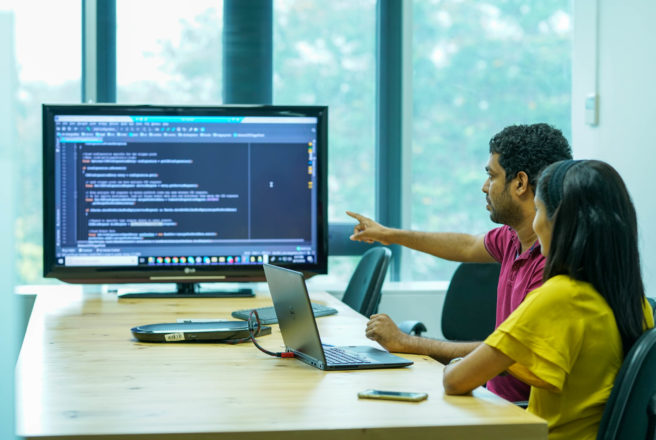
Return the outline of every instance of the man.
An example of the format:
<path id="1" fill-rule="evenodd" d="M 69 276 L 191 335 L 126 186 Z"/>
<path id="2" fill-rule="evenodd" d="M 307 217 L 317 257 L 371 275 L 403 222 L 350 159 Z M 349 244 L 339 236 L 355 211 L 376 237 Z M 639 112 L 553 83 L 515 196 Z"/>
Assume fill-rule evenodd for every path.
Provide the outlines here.
<path id="1" fill-rule="evenodd" d="M 410 231 L 385 227 L 368 218 L 352 212 L 346 212 L 358 221 L 351 239 L 370 243 L 397 244 L 449 260 L 464 262 L 501 262 L 501 269 L 497 292 L 496 327 L 505 320 L 520 304 L 528 292 L 542 285 L 544 261 L 532 224 L 535 213 L 534 198 L 535 186 L 541 170 L 551 163 L 571 158 L 571 150 L 561 131 L 542 123 L 530 125 L 516 125 L 507 127 L 490 139 L 490 154 L 486 169 L 488 176 L 482 188 L 491 220 L 504 225 L 479 236 L 460 233 L 441 233 Z M 448 342 L 408 335 L 400 330 L 387 314 L 372 315 L 365 334 L 390 351 L 428 355 L 445 364 L 474 350 L 482 342 Z M 488 381 L 488 389 L 511 401 L 528 400 L 529 386 L 506 374 Z"/>

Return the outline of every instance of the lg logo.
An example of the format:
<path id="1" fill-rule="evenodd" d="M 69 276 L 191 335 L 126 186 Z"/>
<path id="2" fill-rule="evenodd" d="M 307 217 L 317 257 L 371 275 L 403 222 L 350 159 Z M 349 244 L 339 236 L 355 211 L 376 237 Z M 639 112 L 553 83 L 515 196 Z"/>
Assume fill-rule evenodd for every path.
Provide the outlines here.
<path id="1" fill-rule="evenodd" d="M 195 268 L 191 268 L 187 267 L 184 270 L 185 274 L 195 273 L 196 269 Z"/>

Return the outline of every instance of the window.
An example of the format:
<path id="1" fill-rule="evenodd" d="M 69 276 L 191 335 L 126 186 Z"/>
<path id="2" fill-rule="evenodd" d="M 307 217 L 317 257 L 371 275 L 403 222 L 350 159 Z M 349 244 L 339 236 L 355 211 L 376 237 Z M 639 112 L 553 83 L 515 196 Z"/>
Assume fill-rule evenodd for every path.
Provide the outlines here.
<path id="1" fill-rule="evenodd" d="M 489 138 L 508 124 L 544 121 L 559 127 L 570 138 L 571 32 L 570 0 L 546 0 L 538 3 L 527 0 L 465 2 L 457 0 L 422 0 L 413 2 L 413 132 L 411 174 L 411 229 L 483 233 L 491 227 L 480 190 L 485 176 L 483 169 L 487 159 Z M 334 222 L 353 221 L 343 213 L 348 209 L 375 216 L 375 66 L 376 0 L 333 0 L 278 0 L 274 1 L 274 104 L 321 104 L 330 106 L 329 150 L 329 221 Z M 18 283 L 39 282 L 41 277 L 40 103 L 45 102 L 80 102 L 81 6 L 79 0 L 40 3 L 38 15 L 28 1 L 5 0 L 0 14 L 13 17 L 13 29 L 2 28 L 5 37 L 15 41 L 8 67 L 0 73 L 6 84 L 17 83 L 8 113 L 7 143 L 22 147 L 3 152 L 16 174 L 13 209 Z M 223 1 L 219 0 L 196 0 L 183 5 L 174 0 L 117 1 L 117 100 L 124 103 L 215 104 L 222 102 L 221 42 Z M 416 280 L 448 279 L 454 266 L 428 255 L 410 251 L 404 272 Z M 333 257 L 330 269 L 340 273 L 339 279 L 348 279 L 356 259 Z"/>
<path id="2" fill-rule="evenodd" d="M 509 124 L 547 122 L 559 128 L 570 140 L 571 40 L 571 16 L 569 0 L 553 0 L 536 2 L 526 0 L 465 2 L 454 0 L 414 1 L 413 9 L 413 123 L 411 199 L 412 215 L 411 229 L 429 231 L 450 231 L 483 233 L 495 226 L 490 222 L 481 188 L 486 177 L 484 170 L 489 154 L 489 138 Z M 426 254 L 411 251 L 406 262 L 413 280 L 449 279 L 455 265 Z"/>
<path id="3" fill-rule="evenodd" d="M 117 102 L 124 103 L 192 104 L 216 104 L 221 102 L 221 58 L 222 0 L 197 0 L 181 3 L 175 0 L 143 0 L 137 1 L 117 0 Z"/>
<path id="4" fill-rule="evenodd" d="M 16 84 L 8 92 L 9 102 L 3 106 L 2 122 L 3 126 L 2 159 L 14 177 L 4 176 L 8 181 L 17 182 L 12 188 L 13 206 L 5 206 L 3 216 L 8 214 L 13 220 L 10 227 L 14 235 L 15 267 L 5 267 L 17 283 L 30 283 L 41 282 L 42 269 L 41 128 L 41 104 L 45 102 L 60 103 L 80 102 L 81 30 L 81 4 L 79 0 L 67 0 L 39 3 L 37 13 L 32 2 L 15 1 L 4 1 L 0 14 L 3 24 L 0 28 L 9 55 L 0 74 L 3 85 Z"/>
<path id="5" fill-rule="evenodd" d="M 345 0 L 275 0 L 274 4 L 274 104 L 329 105 L 329 221 L 353 221 L 344 213 L 347 209 L 373 216 L 375 200 L 375 58 L 376 0 L 361 0 L 356 2 Z M 321 277 L 322 283 L 347 282 L 359 259 L 352 257 L 329 257 L 329 276 Z"/>
<path id="6" fill-rule="evenodd" d="M 274 102 L 280 104 L 329 105 L 329 221 L 351 220 L 343 212 L 348 209 L 373 215 L 374 201 L 375 43 L 375 0 L 360 1 L 338 0 L 327 2 L 320 0 L 276 0 L 274 4 Z"/>

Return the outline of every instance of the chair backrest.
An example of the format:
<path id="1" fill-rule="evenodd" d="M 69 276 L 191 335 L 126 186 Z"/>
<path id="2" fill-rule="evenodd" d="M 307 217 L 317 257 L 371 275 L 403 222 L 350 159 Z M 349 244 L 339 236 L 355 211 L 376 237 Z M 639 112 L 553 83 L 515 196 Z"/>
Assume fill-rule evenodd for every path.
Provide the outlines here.
<path id="1" fill-rule="evenodd" d="M 391 257 L 391 250 L 385 247 L 375 247 L 365 252 L 353 273 L 343 296 L 342 301 L 361 314 L 368 317 L 377 311 L 378 305 L 380 301 L 382 284 L 386 275 Z"/>
<path id="2" fill-rule="evenodd" d="M 446 293 L 441 320 L 441 326 L 444 337 L 450 340 L 467 341 L 481 341 L 494 331 L 496 316 L 496 310 L 497 288 L 500 270 L 500 263 L 463 263 L 455 270 Z"/>
<path id="3" fill-rule="evenodd" d="M 652 329 L 645 332 L 636 342 L 624 360 L 615 380 L 613 388 L 603 414 L 598 433 L 597 440 L 641 440 L 654 438 L 654 406 L 652 402 L 656 393 L 656 330 Z"/>

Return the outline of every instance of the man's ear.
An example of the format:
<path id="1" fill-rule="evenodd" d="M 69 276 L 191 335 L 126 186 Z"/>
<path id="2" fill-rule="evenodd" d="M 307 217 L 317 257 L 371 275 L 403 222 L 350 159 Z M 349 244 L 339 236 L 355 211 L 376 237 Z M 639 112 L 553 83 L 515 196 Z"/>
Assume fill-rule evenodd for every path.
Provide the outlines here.
<path id="1" fill-rule="evenodd" d="M 513 180 L 514 189 L 517 195 L 520 196 L 526 195 L 531 189 L 528 176 L 525 171 L 519 171 Z"/>

